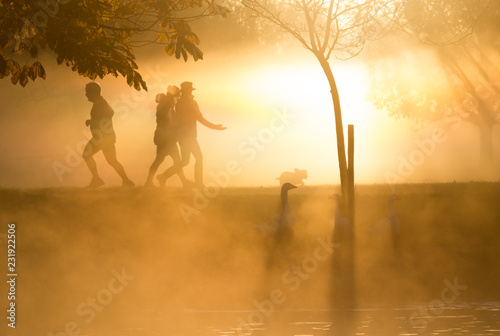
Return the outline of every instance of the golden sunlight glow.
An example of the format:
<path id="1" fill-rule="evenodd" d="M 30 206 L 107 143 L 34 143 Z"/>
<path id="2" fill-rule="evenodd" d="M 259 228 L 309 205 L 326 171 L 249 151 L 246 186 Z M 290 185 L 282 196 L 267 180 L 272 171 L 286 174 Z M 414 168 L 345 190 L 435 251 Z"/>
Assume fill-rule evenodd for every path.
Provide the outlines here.
<path id="1" fill-rule="evenodd" d="M 331 122 L 333 114 L 333 104 L 328 83 L 325 76 L 318 65 L 313 62 L 303 61 L 279 66 L 269 66 L 252 73 L 245 81 L 251 96 L 263 97 L 267 100 L 281 101 L 288 102 L 292 105 L 305 110 L 310 117 L 318 122 L 318 125 Z M 345 66 L 341 65 L 334 70 L 342 106 L 344 125 L 351 124 L 358 126 L 366 122 L 367 115 L 363 111 L 367 107 L 365 99 L 367 94 L 366 79 L 366 74 L 361 66 L 357 65 Z"/>
<path id="2" fill-rule="evenodd" d="M 134 123 L 124 122 L 122 131 L 134 135 L 119 142 L 125 148 L 142 148 L 142 152 L 154 157 L 154 148 L 151 144 L 151 135 L 154 131 L 154 96 L 161 88 L 187 80 L 193 81 L 197 89 L 194 93 L 204 116 L 209 121 L 226 125 L 228 129 L 222 132 L 210 130 L 200 125 L 197 130 L 205 159 L 206 175 L 223 169 L 228 161 L 236 160 L 242 163 L 242 172 L 231 181 L 235 185 L 274 185 L 280 173 L 296 168 L 307 169 L 309 173 L 308 184 L 338 183 L 338 166 L 333 105 L 328 82 L 319 64 L 309 55 L 286 59 L 281 58 L 269 59 L 252 56 L 242 62 L 232 62 L 227 59 L 209 63 L 183 64 L 174 69 L 162 83 L 148 93 L 152 97 L 144 98 Z M 366 101 L 368 76 L 363 66 L 353 62 L 338 62 L 332 66 L 339 91 L 342 109 L 344 129 L 346 134 L 348 124 L 355 124 L 355 153 L 358 179 L 366 181 L 382 180 L 383 174 L 377 174 L 373 168 L 375 160 L 373 146 L 384 133 L 385 114 L 376 111 L 370 103 Z M 273 134 L 269 141 L 257 147 L 255 158 L 250 153 L 251 149 L 246 147 L 250 138 L 264 135 L 276 113 L 285 113 L 294 116 L 283 129 Z M 135 159 L 127 165 L 135 164 L 137 171 L 145 169 Z M 187 168 L 187 175 L 192 174 L 192 168 Z M 347 147 L 347 133 L 344 139 Z"/>
<path id="3" fill-rule="evenodd" d="M 201 135 L 213 139 L 221 139 L 223 150 L 216 150 L 209 154 L 212 158 L 217 157 L 220 165 L 226 158 L 225 153 L 233 151 L 232 147 L 245 139 L 247 134 L 251 136 L 266 128 L 275 110 L 287 110 L 295 116 L 292 122 L 269 143 L 252 165 L 259 165 L 258 169 L 253 170 L 254 174 L 242 174 L 242 179 L 236 179 L 238 184 L 274 184 L 274 178 L 283 171 L 295 168 L 304 168 L 310 171 L 309 183 L 338 183 L 335 179 L 338 163 L 336 152 L 336 143 L 333 105 L 328 82 L 320 66 L 311 57 L 278 62 L 260 61 L 246 65 L 244 72 L 240 67 L 237 71 L 239 76 L 230 80 L 220 81 L 227 84 L 223 86 L 200 83 L 201 88 L 197 94 L 204 107 L 204 113 L 208 119 L 223 120 L 229 127 L 225 135 L 213 134 L 211 130 L 200 129 Z M 367 90 L 366 84 L 367 75 L 363 67 L 354 63 L 348 65 L 341 62 L 334 70 L 340 95 L 345 131 L 348 124 L 354 124 L 356 136 L 356 154 L 359 167 L 366 165 L 370 166 L 370 155 L 365 155 L 377 134 L 377 115 L 370 103 L 366 102 Z M 233 73 L 233 69 L 228 69 L 228 73 Z M 365 175 L 367 179 L 374 176 Z M 221 97 L 220 92 L 225 92 Z"/>
<path id="4" fill-rule="evenodd" d="M 205 118 L 210 121 L 228 126 L 226 131 L 214 131 L 199 124 L 198 137 L 204 156 L 205 175 L 209 183 L 211 173 L 223 170 L 229 161 L 236 160 L 241 164 L 241 173 L 231 179 L 231 185 L 276 185 L 276 178 L 283 172 L 296 168 L 308 170 L 307 184 L 339 184 L 338 164 L 333 104 L 327 79 L 317 61 L 306 52 L 298 52 L 292 57 L 283 57 L 281 53 L 261 50 L 257 53 L 248 53 L 245 57 L 226 54 L 212 55 L 204 62 L 163 64 L 164 59 L 151 59 L 142 70 L 150 90 L 138 92 L 130 88 L 119 79 L 107 78 L 101 82 L 104 96 L 115 110 L 114 124 L 117 134 L 117 152 L 134 181 L 144 181 L 148 166 L 154 158 L 156 149 L 152 141 L 155 128 L 156 94 L 165 90 L 169 85 L 191 80 L 196 88 L 195 97 Z M 355 125 L 355 169 L 357 183 L 384 183 L 384 172 L 396 170 L 401 158 L 415 149 L 415 134 L 412 130 L 410 121 L 396 120 L 377 110 L 367 100 L 369 75 L 361 62 L 332 62 L 332 67 L 339 91 L 345 132 L 349 123 Z M 83 125 L 91 106 L 81 92 L 88 79 L 76 77 L 72 82 L 55 83 L 66 88 L 67 94 L 58 96 L 54 103 L 67 106 L 66 110 L 75 110 L 73 115 L 65 114 L 61 118 L 61 130 L 71 130 L 70 134 L 60 133 L 66 139 L 64 146 L 45 141 L 43 148 L 58 147 L 57 160 L 61 162 L 78 156 L 82 149 L 80 145 L 88 140 L 88 129 Z M 102 166 L 102 175 L 112 183 L 121 183 L 115 172 L 106 165 L 103 156 L 97 155 L 98 164 Z M 54 108 L 47 100 L 42 104 L 26 102 L 25 110 L 35 110 L 49 115 Z M 68 185 L 77 184 L 86 179 L 88 173 L 83 167 L 63 181 Z M 277 115 L 293 116 L 286 123 L 276 124 Z M 185 171 L 189 179 L 193 177 L 193 161 Z M 169 166 L 172 160 L 168 158 L 160 168 Z M 272 126 L 278 126 L 279 131 L 268 133 Z M 178 178 L 173 178 L 170 185 L 179 185 Z M 432 165 L 433 158 L 426 158 L 426 165 Z M 251 145 L 254 138 L 259 138 L 259 144 Z M 75 125 L 71 129 L 62 124 Z M 66 154 L 71 147 L 71 155 Z"/>

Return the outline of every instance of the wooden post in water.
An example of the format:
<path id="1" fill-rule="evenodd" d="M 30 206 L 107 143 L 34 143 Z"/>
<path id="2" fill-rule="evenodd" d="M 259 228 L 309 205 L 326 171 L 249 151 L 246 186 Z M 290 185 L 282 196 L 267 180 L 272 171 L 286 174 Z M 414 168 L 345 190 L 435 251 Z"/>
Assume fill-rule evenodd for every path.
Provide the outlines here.
<path id="1" fill-rule="evenodd" d="M 354 183 L 354 125 L 350 124 L 348 127 L 348 173 L 347 178 L 348 184 L 347 188 L 348 190 L 347 195 L 348 211 L 347 215 L 349 220 L 354 228 L 355 216 L 355 206 Z"/>
<path id="2" fill-rule="evenodd" d="M 352 226 L 353 232 L 349 246 L 348 258 L 349 260 L 346 268 L 349 274 L 348 276 L 349 286 L 346 288 L 349 294 L 349 305 L 354 308 L 356 305 L 356 289 L 355 266 L 355 235 L 356 237 L 355 230 L 356 227 L 355 222 L 355 204 L 354 181 L 354 125 L 350 124 L 348 127 L 348 159 L 347 184 L 348 196 L 348 218 Z"/>

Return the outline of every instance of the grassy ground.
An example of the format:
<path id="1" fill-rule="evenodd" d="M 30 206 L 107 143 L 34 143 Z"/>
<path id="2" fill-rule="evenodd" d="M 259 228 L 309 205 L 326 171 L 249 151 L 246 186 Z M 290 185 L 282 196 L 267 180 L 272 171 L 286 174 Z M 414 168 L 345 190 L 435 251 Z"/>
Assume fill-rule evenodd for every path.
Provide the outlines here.
<path id="1" fill-rule="evenodd" d="M 335 206 L 330 196 L 340 189 L 333 186 L 301 187 L 290 192 L 290 204 L 297 218 L 296 239 L 285 260 L 273 269 L 268 267 L 268 246 L 253 226 L 267 221 L 280 210 L 278 188 L 230 188 L 212 192 L 204 197 L 177 189 L 131 189 L 111 188 L 93 191 L 84 189 L 0 189 L 0 220 L 2 233 L 7 233 L 7 224 L 13 222 L 17 225 L 17 258 L 19 314 L 31 323 L 36 322 L 37 329 L 56 332 L 72 321 L 82 328 L 107 328 L 111 331 L 122 325 L 154 325 L 156 314 L 167 313 L 173 326 L 182 317 L 176 313 L 186 309 L 207 310 L 236 310 L 255 309 L 256 305 L 272 298 L 272 290 L 279 290 L 285 298 L 275 308 L 326 308 L 331 303 L 330 284 L 332 280 L 331 257 L 319 260 L 314 253 L 330 235 Z M 440 297 L 447 280 L 467 287 L 456 296 L 456 302 L 500 300 L 500 262 L 497 257 L 500 250 L 500 184 L 496 183 L 401 185 L 392 190 L 384 185 L 357 186 L 355 282 L 358 303 L 363 305 L 424 303 Z M 385 241 L 374 236 L 367 230 L 388 214 L 387 200 L 394 191 L 402 198 L 393 205 L 401 224 L 402 248 L 396 257 Z M 112 279 L 123 270 L 129 277 L 128 283 L 109 297 Z M 88 303 L 88 298 L 98 298 L 95 308 Z M 290 268 L 295 264 L 302 268 L 301 275 Z M 5 294 L 7 289 L 3 283 L 0 291 Z M 6 275 L 5 264 L 0 270 Z"/>

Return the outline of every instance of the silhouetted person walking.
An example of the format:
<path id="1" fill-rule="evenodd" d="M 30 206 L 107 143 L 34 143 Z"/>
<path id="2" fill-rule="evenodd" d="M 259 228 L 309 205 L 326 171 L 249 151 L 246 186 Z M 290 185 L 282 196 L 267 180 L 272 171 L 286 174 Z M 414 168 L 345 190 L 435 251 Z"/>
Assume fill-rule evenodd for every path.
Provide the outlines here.
<path id="1" fill-rule="evenodd" d="M 194 171 L 195 185 L 200 188 L 203 187 L 203 158 L 200 146 L 197 140 L 197 123 L 198 121 L 206 127 L 217 130 L 224 130 L 227 128 L 219 124 L 214 124 L 204 119 L 200 111 L 199 107 L 192 94 L 193 89 L 194 90 L 192 82 L 183 82 L 181 85 L 181 97 L 176 106 L 176 111 L 178 126 L 178 136 L 181 153 L 181 166 L 183 167 L 189 164 L 191 153 L 195 159 Z"/>
<path id="2" fill-rule="evenodd" d="M 164 186 L 168 178 L 177 173 L 184 186 L 187 186 L 188 182 L 185 177 L 182 169 L 180 156 L 177 144 L 177 126 L 175 112 L 174 108 L 177 97 L 179 96 L 180 90 L 177 86 L 169 86 L 167 89 L 167 94 L 159 94 L 156 98 L 157 106 L 156 119 L 157 125 L 154 136 L 154 142 L 157 147 L 156 157 L 149 170 L 149 174 L 145 186 L 148 187 L 153 186 L 153 178 L 159 166 L 164 160 L 166 156 L 170 155 L 174 164 L 163 173 L 157 176 L 160 186 Z"/>
<path id="3" fill-rule="evenodd" d="M 106 160 L 115 170 L 123 180 L 123 186 L 130 187 L 135 185 L 127 176 L 123 167 L 118 161 L 116 157 L 116 151 L 115 147 L 116 137 L 113 127 L 112 118 L 114 114 L 113 110 L 107 102 L 101 95 L 101 86 L 93 81 L 87 84 L 85 89 L 88 100 L 93 103 L 90 115 L 91 119 L 86 121 L 86 125 L 90 127 L 92 137 L 85 147 L 82 155 L 92 175 L 92 180 L 88 187 L 92 188 L 96 188 L 104 185 L 104 181 L 99 176 L 93 155 L 102 150 Z"/>

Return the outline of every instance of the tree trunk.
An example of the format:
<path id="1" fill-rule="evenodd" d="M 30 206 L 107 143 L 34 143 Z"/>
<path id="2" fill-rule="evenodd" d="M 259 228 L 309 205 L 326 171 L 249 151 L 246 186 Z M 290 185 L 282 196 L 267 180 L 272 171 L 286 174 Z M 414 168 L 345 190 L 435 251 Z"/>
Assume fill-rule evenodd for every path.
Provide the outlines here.
<path id="1" fill-rule="evenodd" d="M 342 212 L 354 227 L 354 211 L 349 211 L 354 209 L 354 192 L 351 193 L 349 187 L 354 180 L 354 171 L 353 162 L 354 156 L 350 157 L 351 171 L 348 171 L 344 134 L 339 93 L 335 79 L 328 62 L 323 56 L 316 53 L 318 59 L 328 80 L 330 87 L 334 110 L 336 135 L 342 198 Z M 332 286 L 332 291 L 333 295 L 332 300 L 333 307 L 338 308 L 352 308 L 356 306 L 354 260 L 354 235 L 351 235 L 351 241 L 346 243 L 334 252 L 332 259 L 334 276 Z M 354 146 L 350 146 L 350 150 L 354 151 Z M 354 139 L 352 128 L 352 140 Z M 350 178 L 352 173 L 352 180 Z"/>
<path id="2" fill-rule="evenodd" d="M 333 103 L 335 120 L 338 159 L 339 163 L 340 177 L 341 189 L 343 198 L 348 197 L 348 175 L 345 146 L 343 126 L 340 102 L 339 94 L 335 79 L 331 70 L 331 68 L 327 60 L 324 57 L 316 55 L 321 65 L 329 83 L 331 90 L 331 94 Z"/>

